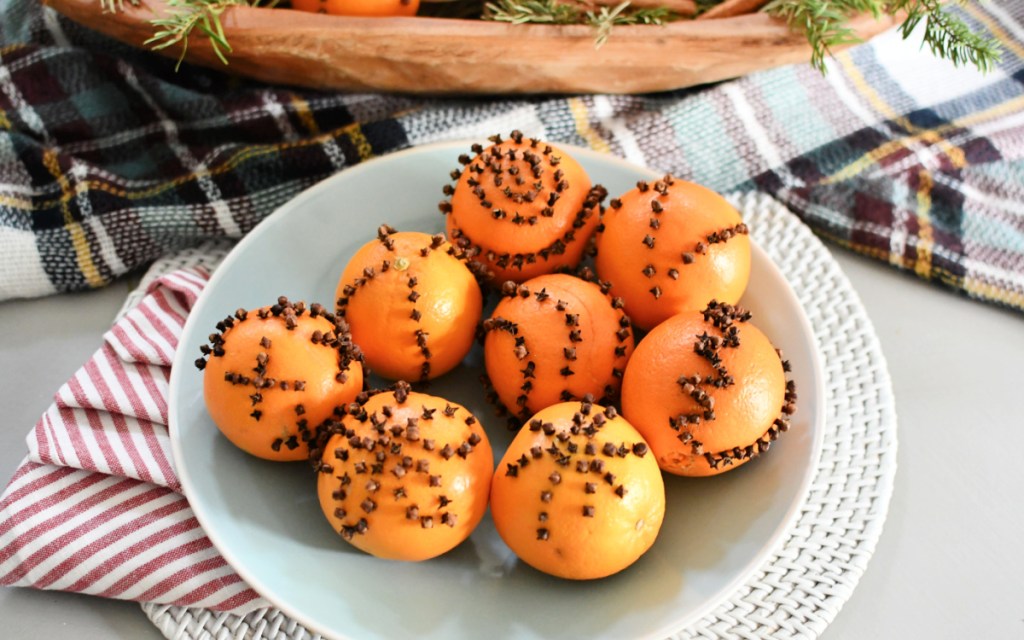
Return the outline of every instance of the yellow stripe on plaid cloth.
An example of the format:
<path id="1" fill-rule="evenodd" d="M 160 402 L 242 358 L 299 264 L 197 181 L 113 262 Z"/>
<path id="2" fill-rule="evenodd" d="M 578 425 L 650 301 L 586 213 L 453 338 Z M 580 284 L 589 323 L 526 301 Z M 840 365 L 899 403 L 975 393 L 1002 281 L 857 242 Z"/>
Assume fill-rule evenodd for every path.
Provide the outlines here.
<path id="1" fill-rule="evenodd" d="M 854 177 L 866 169 L 877 164 L 880 160 L 905 147 L 907 142 L 921 141 L 928 142 L 928 136 L 935 135 L 941 136 L 959 129 L 969 128 L 978 124 L 1024 110 L 1024 95 L 986 110 L 971 114 L 917 134 L 886 142 L 821 181 L 821 184 L 834 184 Z"/>
<path id="2" fill-rule="evenodd" d="M 968 294 L 1002 303 L 1019 308 L 1024 307 L 1024 294 L 1006 290 L 974 277 L 967 277 L 962 279 L 961 285 Z M 972 3 L 965 3 L 962 8 L 985 27 L 1003 46 L 1019 58 L 1024 58 L 1024 46 L 1014 37 L 1006 32 L 999 23 Z M 998 106 L 986 112 L 972 115 L 961 120 L 965 124 L 970 124 L 987 119 L 993 115 L 1004 115 L 1017 112 L 1024 109 L 1024 98 L 1019 98 Z"/>
<path id="3" fill-rule="evenodd" d="M 207 170 L 201 175 L 213 177 L 233 171 L 240 165 L 252 159 L 291 149 L 319 145 L 329 139 L 344 135 L 348 137 L 355 147 L 361 162 L 375 157 L 375 153 L 359 124 L 353 123 L 335 129 L 331 131 L 301 140 L 270 145 L 255 145 L 241 149 L 219 164 Z M 92 190 L 102 191 L 123 199 L 136 200 L 153 197 L 199 178 L 199 174 L 189 173 L 144 189 L 128 189 L 116 186 L 108 182 L 93 180 L 83 181 L 82 185 Z M 25 209 L 39 208 L 64 207 L 77 194 L 62 188 L 61 198 L 41 202 L 34 204 L 29 201 L 4 196 L 0 196 L 0 203 Z"/>
<path id="4" fill-rule="evenodd" d="M 587 143 L 592 149 L 604 153 L 611 153 L 611 146 L 589 125 L 589 114 L 586 106 L 581 98 L 571 98 L 567 100 L 570 112 L 574 119 L 576 131 Z"/>
<path id="5" fill-rule="evenodd" d="M 27 211 L 31 211 L 33 208 L 33 204 L 30 200 L 17 198 L 16 197 L 0 195 L 0 205 L 4 205 L 15 209 L 19 209 Z M 55 203 L 60 201 L 50 201 Z"/>
<path id="6" fill-rule="evenodd" d="M 294 108 L 294 112 L 310 134 L 317 135 L 320 133 L 319 128 L 308 102 L 303 98 L 297 94 L 292 93 L 290 100 Z"/>
<path id="7" fill-rule="evenodd" d="M 7 54 L 27 47 L 32 46 L 26 43 L 16 43 L 18 44 L 13 44 L 0 48 L 0 56 L 3 56 Z"/>
<path id="8" fill-rule="evenodd" d="M 878 163 L 882 159 L 906 147 L 914 141 L 930 142 L 938 138 L 944 139 L 947 134 L 1001 118 L 1024 110 L 1024 96 L 1019 96 L 988 109 L 967 115 L 928 130 L 921 130 L 900 118 L 893 118 L 910 131 L 917 131 L 916 134 L 889 141 L 879 146 L 822 180 L 820 184 L 833 184 L 850 179 Z M 936 268 L 931 261 L 931 248 L 934 244 L 934 235 L 930 219 L 930 192 L 933 185 L 929 174 L 925 196 L 925 183 L 918 189 L 918 218 L 921 223 L 919 235 L 925 246 L 917 248 L 918 260 L 913 266 L 915 271 L 922 276 L 938 277 L 940 281 L 982 298 L 988 297 L 1012 305 L 1021 306 L 1020 296 L 978 281 L 958 276 L 944 269 Z M 845 71 L 861 81 L 857 88 L 866 87 L 865 95 L 875 95 L 880 112 L 892 113 L 891 109 L 867 84 L 853 65 L 849 53 L 838 54 Z M 900 266 L 905 262 L 903 256 L 889 255 L 871 251 L 866 247 L 829 235 L 832 240 L 855 250 Z M 961 159 L 962 167 L 967 163 L 958 147 L 955 155 L 947 153 L 952 162 Z"/>
<path id="9" fill-rule="evenodd" d="M 932 267 L 932 248 L 934 244 L 934 235 L 930 215 L 932 204 L 932 190 L 934 182 L 930 171 L 923 169 L 918 173 L 919 183 L 917 191 L 917 218 L 919 222 L 918 241 L 916 247 L 916 260 L 913 268 L 917 274 L 926 279 L 931 277 Z"/>
<path id="10" fill-rule="evenodd" d="M 976 297 L 990 300 L 1018 308 L 1024 308 L 1024 294 L 1018 292 L 1010 291 L 987 282 L 984 282 L 975 277 L 967 277 L 962 279 L 962 287 L 968 294 Z"/>
<path id="11" fill-rule="evenodd" d="M 362 130 L 360 123 L 353 123 L 341 128 L 341 131 L 345 133 L 356 148 L 361 162 L 372 159 L 375 155 L 372 147 Z"/>
<path id="12" fill-rule="evenodd" d="M 910 120 L 893 109 L 872 86 L 868 83 L 854 63 L 851 55 L 847 52 L 841 52 L 837 57 L 845 73 L 863 97 L 887 119 L 896 123 L 912 135 L 892 141 L 895 148 L 910 146 L 902 143 L 903 139 L 909 142 L 920 141 L 938 146 L 956 168 L 963 168 L 966 164 L 966 159 L 961 149 L 952 144 L 940 134 L 938 128 L 930 129 L 923 129 L 913 124 Z M 870 159 L 866 165 L 879 161 L 895 149 L 890 149 L 887 154 L 878 152 L 890 146 L 884 145 L 869 153 Z"/>
<path id="13" fill-rule="evenodd" d="M 888 260 L 901 267 L 908 269 L 912 266 L 900 256 L 898 261 L 890 261 L 891 253 L 872 245 L 854 241 L 842 235 L 830 232 L 823 228 L 815 229 L 815 233 L 825 239 L 847 249 L 884 262 Z M 958 288 L 962 288 L 965 281 L 964 277 L 956 274 L 943 267 L 932 265 L 930 274 L 932 282 L 936 279 L 945 284 Z"/>
<path id="14" fill-rule="evenodd" d="M 869 152 L 854 164 L 873 165 L 899 148 L 909 148 L 913 141 L 918 140 L 938 146 L 949 158 L 952 164 L 958 168 L 965 166 L 966 160 L 962 150 L 951 144 L 934 130 L 922 130 L 894 109 L 884 99 L 866 80 L 854 63 L 851 55 L 847 51 L 839 55 L 839 61 L 845 73 L 863 97 L 886 118 L 895 122 L 901 127 L 912 134 L 910 137 L 898 138 L 890 144 L 883 145 Z M 918 205 L 918 234 L 924 246 L 917 247 L 914 269 L 918 274 L 927 277 L 931 274 L 931 248 L 934 236 L 928 212 L 931 206 L 931 177 L 922 175 L 922 181 L 917 193 Z M 901 257 L 890 254 L 889 261 L 895 264 Z M 851 165 L 848 165 L 840 174 L 847 172 Z"/>
<path id="15" fill-rule="evenodd" d="M 1018 308 L 1024 308 L 1024 294 L 1002 288 L 972 276 L 962 278 L 961 286 L 969 295 L 994 301 Z M 970 15 L 985 26 L 994 37 L 998 39 L 1001 45 L 1011 51 L 1019 58 L 1024 58 L 1024 48 L 1014 37 L 1009 34 L 993 19 L 971 3 L 962 6 Z M 963 118 L 963 124 L 973 124 L 995 116 L 1000 116 L 1024 110 L 1024 96 L 1002 104 L 988 111 Z"/>
<path id="16" fill-rule="evenodd" d="M 1024 48 L 1019 41 L 1009 34 L 994 20 L 980 9 L 973 3 L 963 3 L 959 6 L 966 11 L 975 19 L 983 25 L 1000 43 L 1000 45 L 1013 52 L 1019 58 L 1024 58 Z"/>
<path id="17" fill-rule="evenodd" d="M 70 184 L 60 168 L 56 152 L 51 148 L 45 148 L 43 155 L 43 163 L 58 182 L 62 191 L 61 206 L 65 227 L 70 236 L 80 270 L 90 287 L 97 288 L 102 286 L 106 283 L 100 275 L 92 256 L 84 230 L 80 222 L 73 219 L 69 205 L 70 199 L 75 196 Z"/>

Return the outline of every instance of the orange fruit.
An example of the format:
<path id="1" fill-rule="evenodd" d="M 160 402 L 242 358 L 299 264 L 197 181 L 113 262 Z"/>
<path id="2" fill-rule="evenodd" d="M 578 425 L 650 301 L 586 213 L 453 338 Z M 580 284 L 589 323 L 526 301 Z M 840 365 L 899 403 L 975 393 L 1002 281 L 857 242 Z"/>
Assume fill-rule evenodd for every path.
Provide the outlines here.
<path id="1" fill-rule="evenodd" d="M 326 445 L 319 468 L 317 491 L 321 507 L 332 527 L 357 548 L 381 558 L 415 561 L 433 558 L 452 549 L 468 537 L 481 520 L 487 508 L 493 465 L 493 455 L 486 433 L 468 409 L 437 397 L 413 392 L 401 381 L 394 390 L 373 395 L 363 405 L 353 404 Z"/>
<path id="2" fill-rule="evenodd" d="M 612 283 L 611 294 L 624 298 L 626 311 L 637 326 L 646 330 L 680 311 L 702 309 L 712 300 L 735 305 L 747 286 L 750 269 L 750 245 L 746 227 L 736 209 L 717 193 L 697 184 L 666 176 L 653 184 L 641 180 L 636 188 L 611 201 L 596 235 L 596 267 L 599 277 Z"/>
<path id="3" fill-rule="evenodd" d="M 599 221 L 601 202 L 607 193 L 601 186 L 593 186 L 583 167 L 563 151 L 513 130 L 508 140 L 493 135 L 491 146 L 472 145 L 475 156 L 463 155 L 458 159 L 465 167 L 451 173 L 457 184 L 445 186 L 444 192 L 451 200 L 440 203 L 440 209 L 447 214 L 446 231 L 453 242 L 491 273 L 491 283 L 498 285 L 508 280 L 519 282 L 563 268 L 574 268 L 582 258 L 585 248 Z"/>
<path id="4" fill-rule="evenodd" d="M 282 296 L 275 305 L 248 311 L 240 309 L 217 325 L 218 333 L 211 334 L 209 345 L 201 348 L 205 357 L 195 362 L 204 372 L 204 398 L 207 409 L 214 423 L 231 442 L 248 453 L 268 460 L 289 461 L 308 459 L 310 443 L 320 425 L 331 416 L 335 407 L 352 401 L 363 387 L 363 370 L 358 352 L 352 345 L 346 323 L 315 303 L 308 308 L 301 302 L 292 303 Z"/>
<path id="5" fill-rule="evenodd" d="M 484 361 L 489 380 L 502 404 L 518 418 L 523 419 L 550 405 L 589 396 L 601 398 L 601 402 L 611 402 L 617 398 L 623 372 L 635 345 L 629 318 L 623 314 L 621 300 L 610 299 L 599 285 L 567 274 L 551 274 L 536 277 L 520 285 L 508 281 L 502 290 L 504 296 L 484 325 Z"/>
<path id="6" fill-rule="evenodd" d="M 475 277 L 461 258 L 461 252 L 450 245 L 443 236 L 412 232 L 398 232 L 385 225 L 379 229 L 378 238 L 361 247 L 348 262 L 340 278 L 336 294 L 338 314 L 348 321 L 354 341 L 363 351 L 367 365 L 375 372 L 388 379 L 423 380 L 435 378 L 453 369 L 471 349 L 482 312 L 482 295 Z"/>
<path id="7" fill-rule="evenodd" d="M 664 481 L 656 462 L 640 434 L 611 407 L 605 408 L 585 401 L 555 404 L 537 413 L 510 443 L 492 479 L 491 511 L 498 534 L 522 561 L 539 570 L 563 578 L 582 580 L 604 577 L 621 571 L 639 559 L 653 544 L 662 524 L 665 507 Z"/>
<path id="8" fill-rule="evenodd" d="M 663 471 L 686 476 L 716 475 L 743 464 L 767 450 L 780 433 L 789 429 L 788 416 L 795 411 L 795 385 L 785 379 L 786 365 L 767 337 L 749 321 L 750 314 L 737 307 L 712 302 L 704 312 L 685 311 L 659 324 L 640 341 L 626 369 L 622 390 L 622 413 L 647 439 Z"/>
<path id="9" fill-rule="evenodd" d="M 297 10 L 334 15 L 374 17 L 389 16 L 414 16 L 418 11 L 420 0 L 291 0 L 291 7 Z"/>

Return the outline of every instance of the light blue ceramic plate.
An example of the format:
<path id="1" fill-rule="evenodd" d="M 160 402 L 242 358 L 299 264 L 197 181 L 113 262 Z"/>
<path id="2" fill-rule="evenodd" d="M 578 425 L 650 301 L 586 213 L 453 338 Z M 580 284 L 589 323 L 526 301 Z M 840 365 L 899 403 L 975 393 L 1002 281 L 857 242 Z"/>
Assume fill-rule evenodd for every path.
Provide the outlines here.
<path id="1" fill-rule="evenodd" d="M 331 306 L 337 280 L 349 256 L 385 222 L 401 230 L 442 231 L 444 222 L 435 205 L 468 142 L 416 148 L 353 167 L 307 190 L 266 219 L 233 250 L 214 275 L 189 318 L 173 368 L 170 391 L 170 424 L 175 461 L 190 503 L 211 541 L 235 570 L 260 594 L 305 626 L 332 638 L 521 639 L 663 637 L 704 615 L 744 581 L 778 547 L 804 501 L 820 453 L 824 413 L 823 378 L 810 326 L 784 277 L 759 248 L 754 246 L 752 276 L 743 304 L 753 311 L 755 321 L 791 359 L 801 404 L 792 429 L 764 457 L 723 476 L 707 479 L 667 478 L 668 507 L 662 531 L 653 548 L 629 570 L 600 581 L 577 583 L 548 577 L 517 561 L 495 532 L 489 515 L 467 541 L 442 558 L 414 564 L 380 560 L 356 551 L 333 532 L 319 510 L 313 474 L 302 464 L 273 464 L 246 456 L 223 439 L 203 409 L 201 373 L 191 364 L 215 323 L 236 309 L 266 305 L 280 295 Z M 474 351 L 463 366 L 435 383 L 430 391 L 464 404 L 484 421 L 498 457 L 512 437 L 484 401 L 478 377 L 481 355 Z M 649 170 L 583 149 L 570 150 L 596 181 L 615 195 L 633 187 L 637 180 L 657 177 Z"/>

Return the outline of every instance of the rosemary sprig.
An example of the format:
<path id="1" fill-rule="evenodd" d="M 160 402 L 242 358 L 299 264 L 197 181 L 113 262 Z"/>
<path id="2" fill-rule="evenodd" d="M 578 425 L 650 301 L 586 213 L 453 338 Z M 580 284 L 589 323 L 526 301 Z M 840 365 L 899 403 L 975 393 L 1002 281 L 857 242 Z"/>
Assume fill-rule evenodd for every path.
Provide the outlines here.
<path id="1" fill-rule="evenodd" d="M 601 6 L 599 11 L 586 11 L 585 21 L 597 30 L 595 45 L 598 49 L 605 43 L 610 36 L 614 26 L 642 24 L 651 25 L 662 25 L 678 17 L 672 12 L 664 8 L 631 8 L 629 0 L 626 0 L 613 8 Z"/>
<path id="2" fill-rule="evenodd" d="M 486 4 L 482 19 L 517 24 L 532 23 L 555 24 L 587 24 L 595 28 L 595 47 L 599 48 L 608 40 L 614 26 L 636 24 L 661 25 L 679 17 L 665 8 L 633 8 L 627 0 L 613 7 L 602 6 L 597 10 L 583 11 L 580 7 L 557 0 L 496 0 Z"/>
<path id="3" fill-rule="evenodd" d="M 983 71 L 990 69 L 999 59 L 998 45 L 994 40 L 975 34 L 960 18 L 941 6 L 940 0 L 772 0 L 764 9 L 768 14 L 785 19 L 792 28 L 805 34 L 812 48 L 811 65 L 825 73 L 825 61 L 836 47 L 858 43 L 860 40 L 848 25 L 849 17 L 857 13 L 871 12 L 876 18 L 883 14 L 896 15 L 905 12 L 908 17 L 901 27 L 901 34 L 905 39 L 921 21 L 925 21 L 924 42 L 936 56 L 950 60 L 957 66 L 969 61 Z"/>
<path id="4" fill-rule="evenodd" d="M 576 6 L 554 0 L 495 0 L 484 5 L 483 19 L 514 24 L 536 23 L 541 24 L 573 24 L 581 21 L 582 11 Z"/>
<path id="5" fill-rule="evenodd" d="M 153 19 L 150 23 L 158 30 L 143 44 L 150 45 L 156 51 L 180 43 L 182 48 L 176 67 L 176 71 L 186 57 L 189 38 L 196 28 L 210 40 L 213 51 L 224 64 L 228 64 L 226 54 L 233 51 L 225 36 L 220 16 L 229 6 L 250 5 L 246 0 L 167 0 L 167 4 L 172 9 L 169 17 Z"/>

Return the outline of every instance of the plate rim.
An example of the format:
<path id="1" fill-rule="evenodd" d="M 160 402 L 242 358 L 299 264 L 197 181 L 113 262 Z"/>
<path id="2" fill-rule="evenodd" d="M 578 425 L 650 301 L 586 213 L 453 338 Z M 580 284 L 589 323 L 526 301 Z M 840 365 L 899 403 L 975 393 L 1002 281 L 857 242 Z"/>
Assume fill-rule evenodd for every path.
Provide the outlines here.
<path id="1" fill-rule="evenodd" d="M 245 250 L 261 234 L 261 230 L 319 195 L 321 191 L 330 191 L 335 183 L 371 170 L 379 163 L 407 156 L 451 150 L 463 153 L 473 142 L 484 143 L 484 139 L 464 138 L 413 146 L 378 156 L 341 170 L 308 187 L 277 207 L 239 240 L 214 270 L 186 317 L 172 363 L 168 391 L 168 428 L 173 460 L 182 491 L 201 528 L 219 554 L 253 591 L 309 630 L 328 638 L 354 640 L 349 636 L 321 628 L 300 611 L 267 596 L 263 585 L 229 549 L 229 545 L 209 529 L 208 515 L 202 507 L 197 508 L 191 498 L 196 489 L 189 474 L 182 471 L 183 447 L 177 426 L 182 371 L 189 371 L 189 357 L 183 345 L 185 335 L 193 331 L 193 322 L 212 297 L 207 294 Z M 681 631 L 716 608 L 753 575 L 781 546 L 795 525 L 809 497 L 810 488 L 818 469 L 824 446 L 826 407 L 824 368 L 818 341 L 809 317 L 787 277 L 763 249 L 751 238 L 751 248 L 769 265 L 772 276 L 780 280 L 789 304 L 798 310 L 799 333 L 809 341 L 811 377 L 814 381 L 815 411 L 811 419 L 813 434 L 809 459 L 794 500 L 766 541 L 734 577 L 689 613 L 642 636 L 646 638 L 661 638 Z M 632 172 L 645 173 L 652 179 L 659 179 L 663 173 L 614 155 L 575 145 L 550 141 L 552 145 L 570 152 L 576 158 L 587 157 L 598 162 L 610 163 Z"/>

